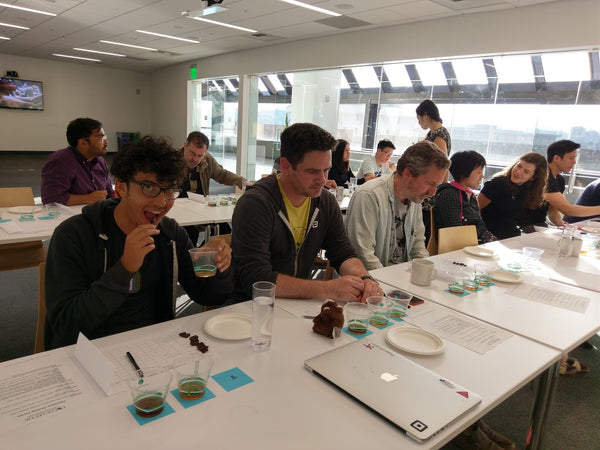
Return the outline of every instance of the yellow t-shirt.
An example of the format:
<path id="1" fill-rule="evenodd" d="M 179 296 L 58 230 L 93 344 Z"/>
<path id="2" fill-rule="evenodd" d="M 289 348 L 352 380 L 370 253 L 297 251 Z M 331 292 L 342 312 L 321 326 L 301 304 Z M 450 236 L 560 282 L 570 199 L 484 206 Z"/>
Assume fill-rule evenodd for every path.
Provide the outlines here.
<path id="1" fill-rule="evenodd" d="M 278 184 L 286 209 L 288 218 L 296 246 L 297 250 L 300 247 L 305 237 L 310 210 L 310 199 L 308 196 L 300 206 L 294 207 L 285 193 L 279 181 L 279 176 L 278 178 Z"/>

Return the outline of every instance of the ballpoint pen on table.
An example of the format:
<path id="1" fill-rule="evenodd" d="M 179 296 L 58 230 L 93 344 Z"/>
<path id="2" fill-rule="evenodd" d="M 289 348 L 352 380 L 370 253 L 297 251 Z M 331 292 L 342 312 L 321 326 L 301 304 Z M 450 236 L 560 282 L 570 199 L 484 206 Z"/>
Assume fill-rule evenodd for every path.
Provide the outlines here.
<path id="1" fill-rule="evenodd" d="M 133 357 L 130 352 L 126 352 L 126 356 L 133 366 L 136 372 L 140 378 L 143 378 L 144 376 L 143 372 Z"/>

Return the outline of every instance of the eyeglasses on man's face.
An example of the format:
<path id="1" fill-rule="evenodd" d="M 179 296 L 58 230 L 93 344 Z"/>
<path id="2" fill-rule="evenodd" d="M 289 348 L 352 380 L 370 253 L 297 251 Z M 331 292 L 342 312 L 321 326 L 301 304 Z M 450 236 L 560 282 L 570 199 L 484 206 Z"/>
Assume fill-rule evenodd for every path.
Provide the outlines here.
<path id="1" fill-rule="evenodd" d="M 139 186 L 140 186 L 142 192 L 145 196 L 153 198 L 157 197 L 163 191 L 166 199 L 171 200 L 176 199 L 180 194 L 182 189 L 176 188 L 160 188 L 157 184 L 149 182 L 140 182 L 133 179 L 129 180 L 129 181 Z"/>

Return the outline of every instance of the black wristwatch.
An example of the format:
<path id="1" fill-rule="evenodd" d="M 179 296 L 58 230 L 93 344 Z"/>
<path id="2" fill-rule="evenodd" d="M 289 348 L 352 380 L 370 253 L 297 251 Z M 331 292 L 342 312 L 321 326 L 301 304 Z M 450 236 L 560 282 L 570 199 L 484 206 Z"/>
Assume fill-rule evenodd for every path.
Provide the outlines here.
<path id="1" fill-rule="evenodd" d="M 363 281 L 364 280 L 368 279 L 377 283 L 376 281 L 371 275 L 367 274 L 360 277 Z"/>

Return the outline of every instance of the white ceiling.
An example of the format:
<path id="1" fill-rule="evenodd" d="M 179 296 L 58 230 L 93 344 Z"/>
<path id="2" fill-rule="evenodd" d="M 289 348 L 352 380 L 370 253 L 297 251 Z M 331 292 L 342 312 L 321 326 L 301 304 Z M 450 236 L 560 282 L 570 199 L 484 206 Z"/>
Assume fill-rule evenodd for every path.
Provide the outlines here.
<path id="1" fill-rule="evenodd" d="M 343 14 L 340 19 L 276 0 L 223 0 L 222 5 L 228 9 L 207 18 L 253 29 L 268 36 L 257 38 L 250 33 L 194 20 L 181 16 L 182 11 L 199 9 L 208 5 L 202 0 L 0 0 L 5 3 L 56 13 L 54 17 L 0 7 L 0 22 L 30 27 L 26 30 L 0 26 L 0 35 L 11 39 L 0 41 L 0 54 L 6 54 L 66 61 L 53 53 L 101 59 L 102 63 L 89 63 L 131 70 L 150 72 L 174 64 L 225 53 L 315 37 L 479 12 L 513 8 L 564 0 L 304 0 L 304 2 Z M 200 44 L 195 44 L 138 33 L 137 29 L 199 40 Z M 101 43 L 100 39 L 156 48 L 158 52 L 130 48 Z M 126 58 L 81 52 L 73 49 L 80 48 L 126 54 Z M 343 29 L 325 23 L 337 20 L 342 22 L 340 26 L 348 26 L 351 18 L 368 24 Z"/>

